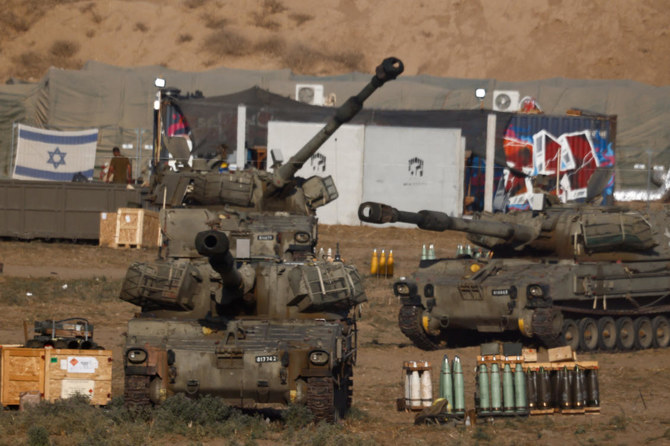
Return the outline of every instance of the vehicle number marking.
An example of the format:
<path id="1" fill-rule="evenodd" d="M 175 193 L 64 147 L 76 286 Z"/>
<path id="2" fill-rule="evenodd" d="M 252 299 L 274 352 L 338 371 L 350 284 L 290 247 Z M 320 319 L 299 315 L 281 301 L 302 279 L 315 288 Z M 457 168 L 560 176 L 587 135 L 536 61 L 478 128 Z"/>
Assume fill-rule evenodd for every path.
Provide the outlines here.
<path id="1" fill-rule="evenodd" d="M 491 292 L 493 296 L 506 296 L 510 294 L 510 290 L 508 289 L 493 289 Z"/>
<path id="2" fill-rule="evenodd" d="M 256 363 L 260 363 L 277 362 L 278 360 L 278 356 L 276 355 L 260 355 L 262 356 L 257 356 L 255 357 L 255 361 Z"/>
<path id="3" fill-rule="evenodd" d="M 272 235 L 258 235 L 257 238 L 257 240 L 262 241 L 269 241 L 274 240 L 274 236 Z"/>

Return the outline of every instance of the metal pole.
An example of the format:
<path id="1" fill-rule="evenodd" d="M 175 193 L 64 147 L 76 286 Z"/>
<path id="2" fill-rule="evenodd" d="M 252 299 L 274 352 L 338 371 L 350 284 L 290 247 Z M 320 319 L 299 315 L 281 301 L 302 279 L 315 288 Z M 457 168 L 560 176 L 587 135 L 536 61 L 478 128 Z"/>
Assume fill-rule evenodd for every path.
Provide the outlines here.
<path id="1" fill-rule="evenodd" d="M 647 168 L 648 172 L 647 179 L 647 190 L 646 194 L 647 202 L 647 212 L 649 211 L 650 205 L 650 192 L 651 176 L 651 172 L 652 154 L 651 150 L 647 150 L 648 159 Z"/>
<path id="2" fill-rule="evenodd" d="M 133 180 L 137 181 L 138 175 L 138 166 L 140 162 L 141 152 L 141 129 L 137 128 L 136 129 L 136 145 L 137 143 L 136 150 L 136 158 L 135 163 L 133 167 Z"/>
<path id="3" fill-rule="evenodd" d="M 241 170 L 245 168 L 247 155 L 246 152 L 246 106 L 242 104 L 238 105 L 237 122 L 236 161 L 238 170 Z"/>
<path id="4" fill-rule="evenodd" d="M 8 177 L 11 178 L 13 177 L 15 165 L 15 130 L 18 125 L 15 121 L 12 124 L 11 147 L 9 164 L 9 168 Z"/>
<path id="5" fill-rule="evenodd" d="M 495 141 L 496 119 L 496 114 L 492 113 L 488 115 L 487 124 L 486 147 L 485 183 L 484 211 L 491 212 L 493 211 L 493 186 L 494 178 L 495 156 Z"/>

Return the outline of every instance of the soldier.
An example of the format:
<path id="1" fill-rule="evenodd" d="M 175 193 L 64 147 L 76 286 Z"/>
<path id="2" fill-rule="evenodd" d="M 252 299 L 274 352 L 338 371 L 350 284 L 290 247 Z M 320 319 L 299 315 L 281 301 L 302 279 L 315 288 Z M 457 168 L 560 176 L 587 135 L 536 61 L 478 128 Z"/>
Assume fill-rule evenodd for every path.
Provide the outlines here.
<path id="1" fill-rule="evenodd" d="M 112 180 L 113 183 L 131 183 L 131 161 L 126 157 L 121 155 L 118 147 L 113 147 L 113 156 L 106 177 L 105 181 L 110 183 L 110 176 L 113 175 Z"/>

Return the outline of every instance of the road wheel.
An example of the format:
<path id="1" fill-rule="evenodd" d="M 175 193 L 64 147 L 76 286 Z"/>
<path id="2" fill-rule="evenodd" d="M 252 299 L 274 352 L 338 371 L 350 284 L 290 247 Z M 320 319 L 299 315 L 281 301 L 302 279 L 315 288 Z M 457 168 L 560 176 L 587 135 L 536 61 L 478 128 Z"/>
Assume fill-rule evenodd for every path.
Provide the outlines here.
<path id="1" fill-rule="evenodd" d="M 561 334 L 561 339 L 564 345 L 570 346 L 574 352 L 579 348 L 579 339 L 580 341 L 579 329 L 575 321 L 571 319 L 565 319 L 562 327 Z"/>
<path id="2" fill-rule="evenodd" d="M 617 335 L 616 324 L 613 318 L 609 317 L 603 317 L 598 320 L 598 328 L 599 348 L 604 351 L 610 351 L 614 350 L 617 344 Z"/>
<path id="3" fill-rule="evenodd" d="M 652 319 L 653 336 L 654 346 L 660 348 L 664 348 L 670 346 L 670 324 L 668 320 L 665 316 L 657 316 Z"/>
<path id="4" fill-rule="evenodd" d="M 599 336 L 598 328 L 597 324 L 595 320 L 591 318 L 584 318 L 579 322 L 580 343 L 580 347 L 583 351 L 587 351 L 589 352 L 594 351 L 598 348 L 599 340 Z"/>
<path id="5" fill-rule="evenodd" d="M 333 423 L 339 419 L 339 413 L 335 406 L 335 396 L 334 381 L 332 377 L 312 377 L 307 379 L 307 400 L 306 404 L 308 408 L 313 413 L 315 424 L 321 421 L 325 421 L 329 423 Z"/>
<path id="6" fill-rule="evenodd" d="M 619 349 L 624 350 L 630 350 L 634 347 L 635 343 L 635 330 L 633 320 L 629 317 L 623 317 L 616 320 L 617 334 L 617 345 Z"/>
<path id="7" fill-rule="evenodd" d="M 635 347 L 638 349 L 646 349 L 650 348 L 653 344 L 653 330 L 651 320 L 647 317 L 637 317 L 634 323 L 635 343 Z"/>

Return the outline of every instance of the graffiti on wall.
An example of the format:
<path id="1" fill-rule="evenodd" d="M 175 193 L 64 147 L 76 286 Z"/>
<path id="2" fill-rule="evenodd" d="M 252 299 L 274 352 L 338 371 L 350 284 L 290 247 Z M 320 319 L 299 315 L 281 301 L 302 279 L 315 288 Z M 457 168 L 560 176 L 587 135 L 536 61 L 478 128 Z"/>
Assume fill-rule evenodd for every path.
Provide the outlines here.
<path id="1" fill-rule="evenodd" d="M 510 126 L 506 131 L 503 144 L 509 169 L 504 170 L 504 192 L 509 208 L 518 209 L 527 209 L 533 194 L 540 190 L 558 196 L 562 202 L 584 200 L 587 196 L 587 187 L 590 179 L 599 168 L 614 167 L 614 153 L 607 130 L 581 130 L 555 135 L 543 129 L 531 134 Z M 611 196 L 613 192 L 614 180 L 613 173 L 600 196 Z"/>

